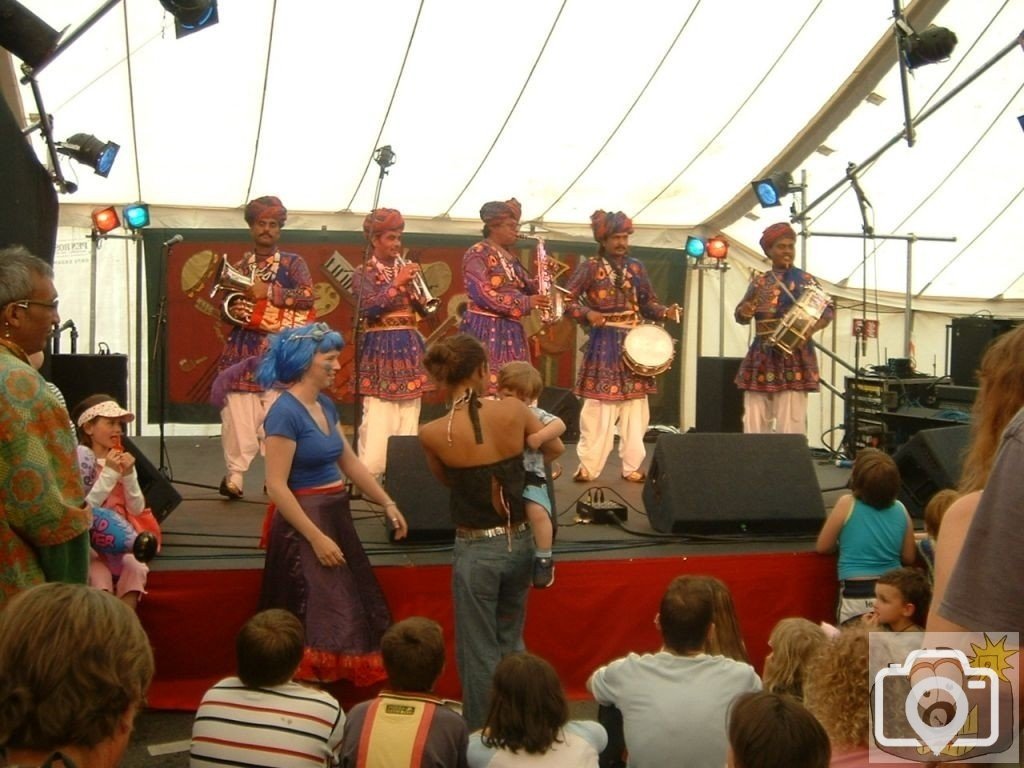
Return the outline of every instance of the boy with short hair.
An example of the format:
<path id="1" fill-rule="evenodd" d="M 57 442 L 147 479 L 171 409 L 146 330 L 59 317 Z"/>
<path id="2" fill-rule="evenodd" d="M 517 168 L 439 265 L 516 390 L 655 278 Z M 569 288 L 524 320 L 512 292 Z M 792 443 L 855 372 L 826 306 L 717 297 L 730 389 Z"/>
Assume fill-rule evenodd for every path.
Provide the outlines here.
<path id="1" fill-rule="evenodd" d="M 257 614 L 244 624 L 236 639 L 238 677 L 224 678 L 206 692 L 196 713 L 192 734 L 190 766 L 265 765 L 277 768 L 307 768 L 311 764 L 335 766 L 346 715 L 331 694 L 294 682 L 292 678 L 302 659 L 305 639 L 302 622 L 290 612 L 282 609 L 270 609 Z"/>
<path id="2" fill-rule="evenodd" d="M 875 585 L 875 597 L 874 610 L 864 617 L 864 623 L 869 626 L 895 632 L 923 631 L 930 604 L 932 588 L 927 576 L 916 568 L 905 567 L 888 571 L 880 576 Z"/>
<path id="3" fill-rule="evenodd" d="M 394 624 L 385 631 L 381 641 L 381 651 L 389 686 L 374 699 L 359 704 L 352 708 L 345 723 L 340 766 L 344 768 L 363 766 L 367 768 L 426 768 L 434 766 L 467 767 L 468 726 L 463 718 L 431 693 L 445 666 L 445 647 L 441 626 L 435 621 L 422 617 L 410 617 Z"/>

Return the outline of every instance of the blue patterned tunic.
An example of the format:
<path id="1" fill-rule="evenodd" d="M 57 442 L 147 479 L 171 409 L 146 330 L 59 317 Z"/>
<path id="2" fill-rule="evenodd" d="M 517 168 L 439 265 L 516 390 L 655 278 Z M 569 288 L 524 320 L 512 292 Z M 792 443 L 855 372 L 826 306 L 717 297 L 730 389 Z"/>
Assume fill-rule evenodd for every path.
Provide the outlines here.
<path id="1" fill-rule="evenodd" d="M 588 310 L 595 310 L 605 315 L 610 323 L 631 322 L 625 317 L 632 316 L 632 322 L 638 322 L 638 315 L 650 320 L 663 320 L 668 307 L 659 303 L 643 264 L 635 258 L 625 257 L 622 270 L 616 270 L 612 257 L 594 256 L 579 264 L 567 284 L 566 313 L 581 323 L 585 323 Z M 655 378 L 634 374 L 623 362 L 623 345 L 630 328 L 607 325 L 589 328 L 589 335 L 574 391 L 578 396 L 608 401 L 618 401 L 641 398 L 656 391 Z"/>
<path id="2" fill-rule="evenodd" d="M 425 392 L 433 390 L 422 362 L 425 346 L 423 338 L 416 327 L 417 317 L 412 305 L 408 284 L 397 287 L 393 284 L 397 270 L 393 262 L 388 264 L 373 257 L 364 265 L 358 268 L 353 274 L 353 291 L 360 301 L 360 314 L 364 324 L 358 364 L 359 390 L 362 395 L 393 401 L 417 399 Z"/>
<path id="3" fill-rule="evenodd" d="M 530 296 L 538 293 L 537 285 L 517 259 L 508 259 L 488 241 L 481 241 L 472 246 L 463 256 L 463 272 L 466 291 L 471 301 L 460 325 L 460 330 L 479 339 L 487 351 L 490 376 L 488 395 L 497 393 L 497 373 L 507 361 L 530 361 L 522 321 L 530 312 Z"/>
<path id="4" fill-rule="evenodd" d="M 765 344 L 781 320 L 808 286 L 820 287 L 813 276 L 796 267 L 783 271 L 769 270 L 755 277 L 735 311 L 735 318 L 738 323 L 746 325 L 752 321 L 739 315 L 743 304 L 756 298 L 756 334 L 734 380 L 739 389 L 760 392 L 799 391 L 814 392 L 819 390 L 819 372 L 813 341 L 809 340 L 791 355 L 775 346 Z M 821 316 L 831 321 L 834 311 L 831 301 Z M 792 297 L 782 289 L 784 283 Z"/>

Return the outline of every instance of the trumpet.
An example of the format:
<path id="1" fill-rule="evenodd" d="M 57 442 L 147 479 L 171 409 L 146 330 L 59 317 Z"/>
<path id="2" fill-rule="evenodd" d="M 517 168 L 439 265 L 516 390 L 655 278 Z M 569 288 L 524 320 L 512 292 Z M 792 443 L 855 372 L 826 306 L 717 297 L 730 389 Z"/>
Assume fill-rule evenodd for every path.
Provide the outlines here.
<path id="1" fill-rule="evenodd" d="M 410 293 L 414 306 L 420 314 L 425 316 L 434 314 L 438 310 L 441 301 L 433 296 L 421 270 L 416 272 L 410 283 Z M 396 254 L 395 264 L 400 268 L 412 262 Z"/>
<path id="2" fill-rule="evenodd" d="M 564 312 L 563 290 L 556 284 L 552 274 L 552 266 L 547 255 L 543 238 L 538 237 L 536 250 L 535 261 L 539 294 L 548 297 L 550 301 L 549 306 L 540 310 L 542 324 L 551 324 L 560 320 Z"/>
<path id="3" fill-rule="evenodd" d="M 257 271 L 256 266 L 252 265 L 251 271 L 247 274 L 230 264 L 225 255 L 216 258 L 220 261 L 219 268 L 215 268 L 217 278 L 208 296 L 213 299 L 220 291 L 228 291 L 222 302 L 222 311 L 225 318 L 231 323 L 242 326 L 246 326 L 251 318 L 254 304 L 245 292 L 254 285 Z"/>

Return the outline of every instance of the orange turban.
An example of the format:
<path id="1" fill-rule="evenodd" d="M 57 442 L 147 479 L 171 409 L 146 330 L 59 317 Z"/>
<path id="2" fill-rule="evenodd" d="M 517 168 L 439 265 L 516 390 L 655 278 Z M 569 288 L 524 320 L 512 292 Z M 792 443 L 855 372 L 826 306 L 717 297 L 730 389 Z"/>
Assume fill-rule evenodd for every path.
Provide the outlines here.
<path id="1" fill-rule="evenodd" d="M 591 216 L 591 226 L 595 240 L 602 243 L 609 236 L 620 233 L 632 234 L 634 232 L 632 220 L 621 211 L 609 213 L 602 210 L 597 210 Z"/>
<path id="2" fill-rule="evenodd" d="M 510 218 L 517 222 L 521 219 L 521 205 L 517 199 L 512 198 L 504 202 L 492 201 L 484 204 L 480 210 L 480 219 L 487 224 L 491 224 L 503 218 Z"/>
<path id="3" fill-rule="evenodd" d="M 779 240 L 787 238 L 796 240 L 796 233 L 789 223 L 784 222 L 780 222 L 771 225 L 765 229 L 759 243 L 766 255 L 775 243 Z"/>
<path id="4" fill-rule="evenodd" d="M 378 234 L 389 231 L 400 231 L 404 230 L 405 223 L 401 213 L 397 209 L 385 208 L 379 208 L 369 213 L 364 219 L 363 224 L 364 234 L 369 241 L 373 234 Z"/>
<path id="5" fill-rule="evenodd" d="M 245 209 L 245 220 L 250 226 L 260 219 L 273 219 L 282 225 L 286 222 L 287 210 L 277 196 L 263 196 L 250 201 Z"/>

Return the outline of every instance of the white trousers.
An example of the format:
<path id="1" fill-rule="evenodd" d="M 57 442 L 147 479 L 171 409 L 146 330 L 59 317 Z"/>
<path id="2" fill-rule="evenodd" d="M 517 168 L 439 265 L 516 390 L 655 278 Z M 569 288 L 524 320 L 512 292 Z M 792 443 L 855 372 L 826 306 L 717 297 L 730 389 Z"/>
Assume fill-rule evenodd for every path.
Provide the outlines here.
<path id="1" fill-rule="evenodd" d="M 645 397 L 619 401 L 607 401 L 584 397 L 580 415 L 580 438 L 576 447 L 580 464 L 592 478 L 596 479 L 602 471 L 613 446 L 617 423 L 620 440 L 618 453 L 621 461 L 621 471 L 623 475 L 639 470 L 646 456 L 643 439 L 648 429 L 650 417 L 648 399 Z"/>
<path id="2" fill-rule="evenodd" d="M 765 392 L 745 391 L 743 423 L 744 433 L 806 434 L 807 393 L 800 391 Z"/>
<path id="3" fill-rule="evenodd" d="M 227 395 L 225 404 L 221 411 L 222 431 L 222 446 L 229 480 L 242 490 L 244 474 L 257 454 L 264 451 L 263 442 L 265 438 L 263 422 L 267 412 L 279 395 L 279 390 L 269 390 L 262 392 L 232 392 Z"/>
<path id="4" fill-rule="evenodd" d="M 365 397 L 363 403 L 362 418 L 358 433 L 357 453 L 362 462 L 372 474 L 379 476 L 385 473 L 388 440 L 392 436 L 409 436 L 418 434 L 419 421 L 421 406 L 421 398 L 396 401 L 385 400 L 377 397 Z"/>

